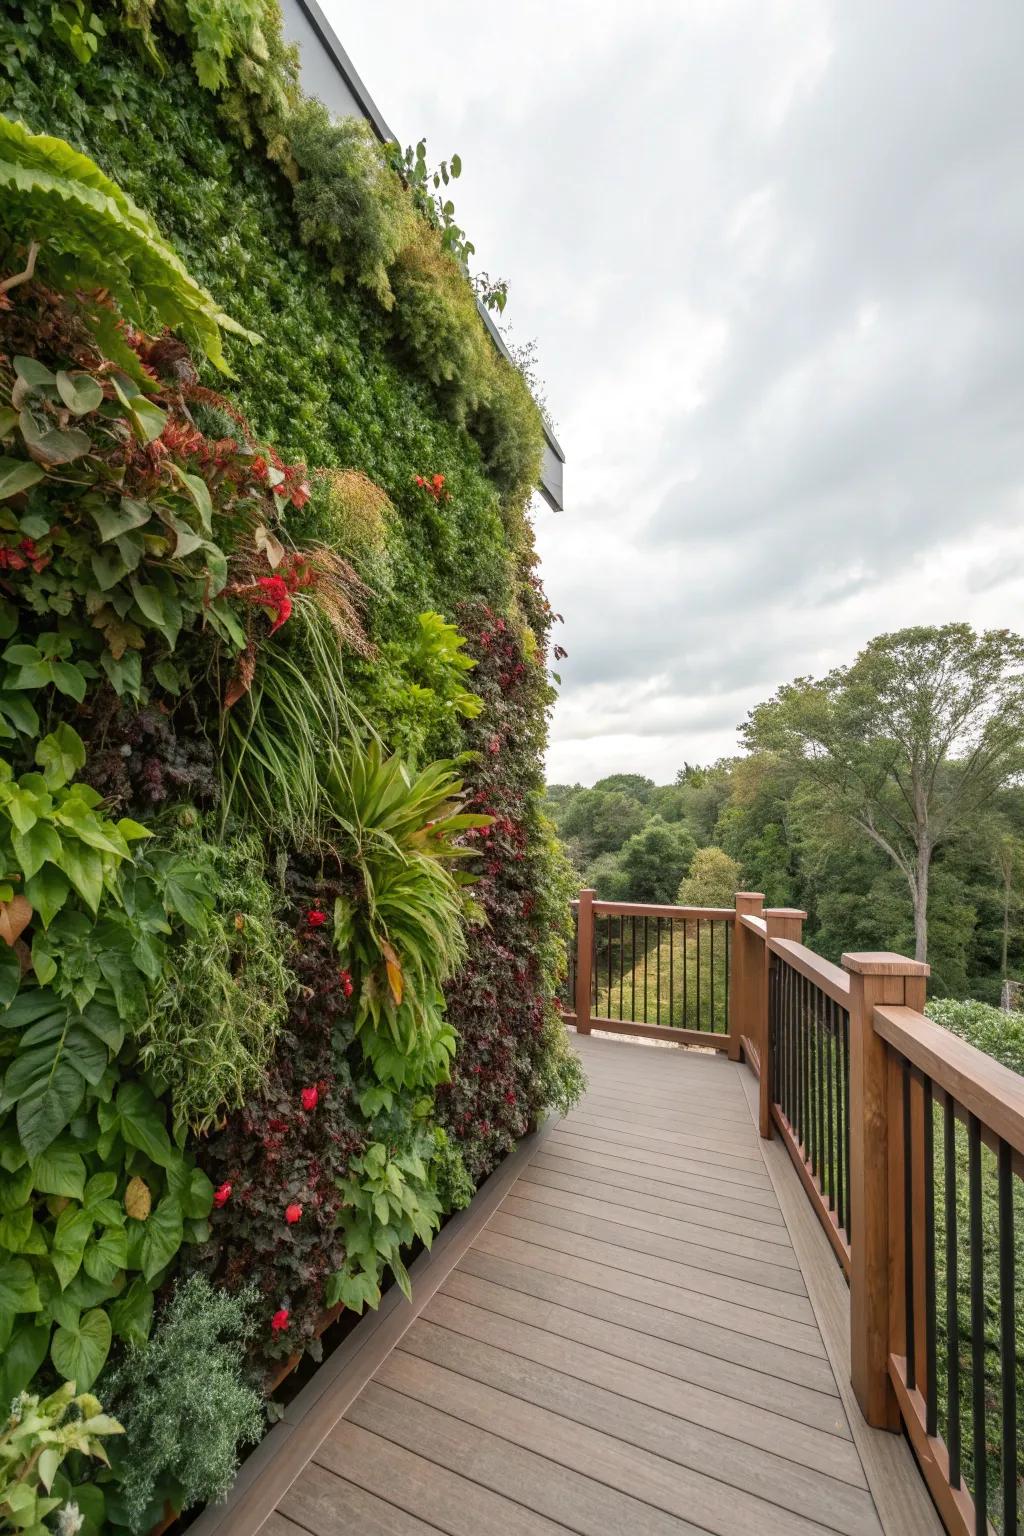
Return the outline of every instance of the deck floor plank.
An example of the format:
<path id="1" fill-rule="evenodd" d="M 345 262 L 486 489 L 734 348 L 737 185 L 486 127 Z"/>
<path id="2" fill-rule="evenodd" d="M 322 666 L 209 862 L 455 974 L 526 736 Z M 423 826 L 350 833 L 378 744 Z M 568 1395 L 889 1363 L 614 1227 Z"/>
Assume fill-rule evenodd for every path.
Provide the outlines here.
<path id="1" fill-rule="evenodd" d="M 582 1105 L 527 1153 L 424 1306 L 333 1426 L 262 1528 L 263 1536 L 341 1536 L 354 1528 L 370 1536 L 695 1536 L 884 1536 L 859 1445 L 812 1307 L 790 1225 L 753 1124 L 739 1066 L 722 1055 L 619 1042 L 598 1035 L 574 1041 L 589 1074 L 590 1090 Z"/>

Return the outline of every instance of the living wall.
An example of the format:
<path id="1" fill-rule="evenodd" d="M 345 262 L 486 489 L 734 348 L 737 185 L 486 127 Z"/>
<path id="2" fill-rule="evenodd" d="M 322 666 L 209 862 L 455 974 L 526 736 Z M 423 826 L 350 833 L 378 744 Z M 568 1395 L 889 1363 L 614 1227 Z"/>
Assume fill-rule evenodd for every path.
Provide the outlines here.
<path id="1" fill-rule="evenodd" d="M 163 1512 L 225 1493 L 243 1447 L 262 1432 L 264 1392 L 287 1360 L 316 1342 L 330 1308 L 375 1305 L 390 1276 L 407 1285 L 406 1262 L 548 1105 L 568 1103 L 580 1085 L 555 1008 L 570 890 L 563 861 L 541 809 L 540 759 L 552 693 L 546 663 L 551 616 L 535 574 L 528 506 L 543 437 L 525 382 L 489 345 L 465 263 L 471 251 L 419 156 L 403 157 L 302 98 L 273 1 L 140 5 L 69 3 L 2 7 L 0 26 L 0 724 L 0 1400 L 16 1400 L 0 1445 L 0 1526 L 147 1530 Z"/>

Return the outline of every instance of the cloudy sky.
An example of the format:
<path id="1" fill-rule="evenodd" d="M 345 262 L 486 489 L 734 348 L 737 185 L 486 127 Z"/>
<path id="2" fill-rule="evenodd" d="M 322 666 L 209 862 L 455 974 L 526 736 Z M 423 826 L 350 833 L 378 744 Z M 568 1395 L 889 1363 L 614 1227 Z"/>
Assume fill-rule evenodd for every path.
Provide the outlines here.
<path id="1" fill-rule="evenodd" d="M 321 0 L 359 71 L 403 143 L 426 133 L 431 156 L 463 156 L 455 206 L 487 269 L 508 277 L 513 340 L 535 339 L 566 462 L 566 510 L 538 512 L 537 529 L 549 597 L 565 619 L 562 697 L 554 719 L 549 778 L 587 783 L 611 771 L 636 770 L 669 781 L 679 766 L 735 751 L 737 721 L 781 682 L 850 659 L 871 635 L 907 625 L 966 619 L 978 625 L 1024 628 L 1024 89 L 1024 7 L 1016 0 L 511 0 L 498 7 L 472 0 L 390 1 Z"/>

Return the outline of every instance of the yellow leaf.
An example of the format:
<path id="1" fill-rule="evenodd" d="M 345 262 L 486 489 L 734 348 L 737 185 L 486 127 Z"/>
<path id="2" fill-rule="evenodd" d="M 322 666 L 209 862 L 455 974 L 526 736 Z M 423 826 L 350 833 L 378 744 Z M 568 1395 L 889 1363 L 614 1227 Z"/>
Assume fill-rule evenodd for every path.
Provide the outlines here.
<path id="1" fill-rule="evenodd" d="M 403 974 L 397 954 L 389 943 L 385 942 L 381 946 L 385 961 L 389 986 L 395 1005 L 400 1006 L 402 1001 L 403 993 Z"/>
<path id="2" fill-rule="evenodd" d="M 129 1216 L 142 1221 L 147 1219 L 151 1210 L 151 1194 L 149 1188 L 142 1178 L 135 1176 L 130 1181 L 125 1192 L 124 1203 L 126 1212 Z"/>

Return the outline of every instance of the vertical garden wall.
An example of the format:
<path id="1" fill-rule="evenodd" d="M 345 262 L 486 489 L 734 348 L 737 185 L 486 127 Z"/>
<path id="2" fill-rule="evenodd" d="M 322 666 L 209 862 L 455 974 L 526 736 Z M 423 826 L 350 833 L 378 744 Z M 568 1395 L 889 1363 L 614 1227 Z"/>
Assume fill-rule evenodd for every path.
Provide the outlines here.
<path id="1" fill-rule="evenodd" d="M 542 447 L 541 419 L 522 378 L 489 344 L 462 261 L 462 241 L 423 171 L 301 97 L 274 0 L 67 2 L 0 7 L 0 1086 L 0 1403 L 15 1402 L 0 1436 L 0 1526 L 148 1530 L 164 1512 L 224 1494 L 243 1446 L 263 1432 L 265 1392 L 286 1361 L 314 1343 L 330 1308 L 362 1309 L 477 1186 L 545 1107 L 569 1102 L 579 1085 L 555 1008 L 571 882 L 540 809 L 551 615 L 536 575 L 528 510 Z"/>

